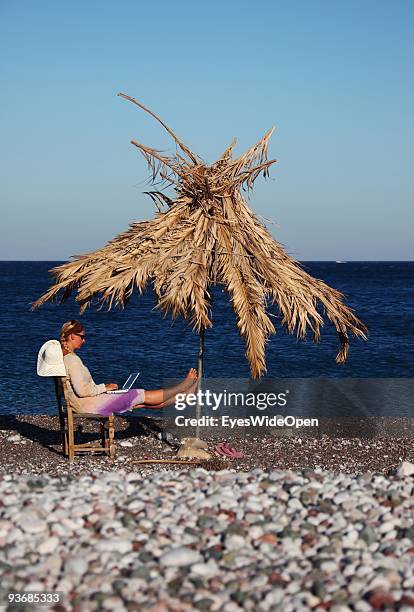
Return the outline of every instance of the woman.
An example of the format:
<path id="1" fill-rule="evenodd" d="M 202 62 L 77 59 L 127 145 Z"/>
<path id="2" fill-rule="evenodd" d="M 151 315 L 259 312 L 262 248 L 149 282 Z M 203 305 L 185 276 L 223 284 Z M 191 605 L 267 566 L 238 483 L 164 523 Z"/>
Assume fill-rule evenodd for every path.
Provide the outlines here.
<path id="1" fill-rule="evenodd" d="M 85 341 L 85 329 L 79 321 L 72 320 L 64 323 L 61 330 L 60 339 L 65 367 L 69 384 L 68 389 L 70 403 L 73 409 L 79 412 L 85 412 L 107 416 L 111 414 L 119 414 L 137 408 L 160 408 L 174 403 L 175 396 L 179 393 L 193 393 L 197 384 L 197 374 L 195 369 L 190 369 L 185 379 L 179 384 L 168 389 L 151 390 L 137 389 L 130 389 L 127 393 L 117 394 L 107 394 L 107 392 L 118 388 L 118 384 L 110 383 L 95 384 L 89 371 L 75 352 L 80 349 Z"/>

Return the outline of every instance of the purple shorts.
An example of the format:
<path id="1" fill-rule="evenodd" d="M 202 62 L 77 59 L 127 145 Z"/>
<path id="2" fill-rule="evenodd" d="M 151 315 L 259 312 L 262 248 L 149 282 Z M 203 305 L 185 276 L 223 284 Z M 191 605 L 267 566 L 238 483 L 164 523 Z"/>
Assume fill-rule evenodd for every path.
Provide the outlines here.
<path id="1" fill-rule="evenodd" d="M 131 410 L 137 405 L 144 403 L 145 392 L 144 389 L 130 389 L 127 393 L 111 394 L 107 394 L 103 396 L 99 396 L 99 400 L 102 402 L 97 408 L 97 414 L 104 416 L 108 416 L 112 414 L 121 414 Z"/>

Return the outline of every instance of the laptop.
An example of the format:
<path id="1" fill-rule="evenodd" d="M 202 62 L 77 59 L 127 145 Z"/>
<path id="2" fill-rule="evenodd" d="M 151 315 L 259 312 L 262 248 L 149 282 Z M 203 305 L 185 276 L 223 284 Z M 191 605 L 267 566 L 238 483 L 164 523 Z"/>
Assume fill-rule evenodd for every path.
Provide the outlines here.
<path id="1" fill-rule="evenodd" d="M 118 394 L 127 393 L 132 387 L 136 380 L 139 376 L 141 372 L 134 372 L 136 373 L 131 373 L 126 380 L 122 388 L 120 389 L 108 391 L 105 393 L 110 394 Z"/>

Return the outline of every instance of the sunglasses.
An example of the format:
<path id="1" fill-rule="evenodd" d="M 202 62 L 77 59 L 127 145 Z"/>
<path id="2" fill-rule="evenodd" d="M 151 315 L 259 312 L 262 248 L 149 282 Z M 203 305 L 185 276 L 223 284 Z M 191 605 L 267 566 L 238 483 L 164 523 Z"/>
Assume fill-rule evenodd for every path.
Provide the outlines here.
<path id="1" fill-rule="evenodd" d="M 73 334 L 79 337 L 83 340 L 85 340 L 85 334 L 82 334 L 73 332 Z"/>

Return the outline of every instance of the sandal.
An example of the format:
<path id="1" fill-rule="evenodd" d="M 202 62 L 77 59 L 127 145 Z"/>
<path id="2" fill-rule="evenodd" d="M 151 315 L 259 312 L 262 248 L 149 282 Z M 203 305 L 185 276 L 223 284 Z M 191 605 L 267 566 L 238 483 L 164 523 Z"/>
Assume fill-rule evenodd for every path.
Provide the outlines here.
<path id="1" fill-rule="evenodd" d="M 238 451 L 228 444 L 224 442 L 223 443 L 219 443 L 215 448 L 215 453 L 219 456 L 220 456 L 232 459 L 238 459 L 243 458 L 243 454 L 239 451 Z"/>

